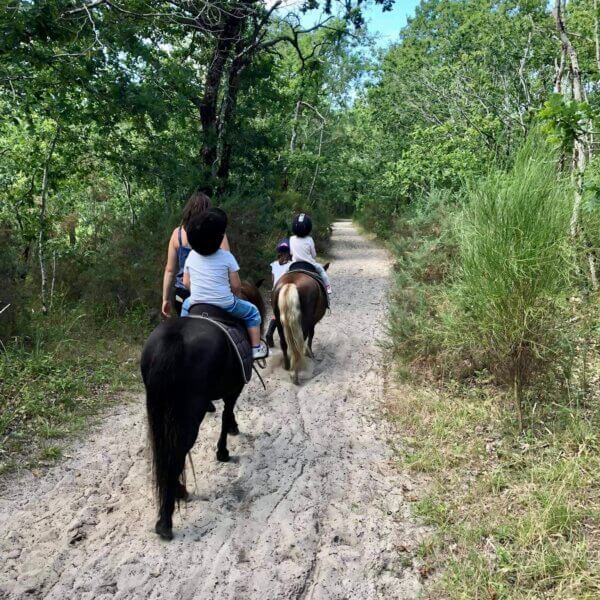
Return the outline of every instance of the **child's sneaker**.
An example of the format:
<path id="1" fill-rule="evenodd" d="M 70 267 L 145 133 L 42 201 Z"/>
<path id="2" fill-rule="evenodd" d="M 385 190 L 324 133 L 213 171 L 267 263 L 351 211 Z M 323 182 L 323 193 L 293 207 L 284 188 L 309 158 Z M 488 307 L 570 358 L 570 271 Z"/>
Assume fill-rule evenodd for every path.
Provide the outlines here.
<path id="1" fill-rule="evenodd" d="M 268 349 L 265 343 L 261 341 L 261 343 L 257 346 L 252 346 L 252 356 L 254 360 L 265 358 L 268 356 Z"/>
<path id="2" fill-rule="evenodd" d="M 331 285 L 327 285 L 326 288 L 327 294 L 332 294 L 332 290 Z"/>

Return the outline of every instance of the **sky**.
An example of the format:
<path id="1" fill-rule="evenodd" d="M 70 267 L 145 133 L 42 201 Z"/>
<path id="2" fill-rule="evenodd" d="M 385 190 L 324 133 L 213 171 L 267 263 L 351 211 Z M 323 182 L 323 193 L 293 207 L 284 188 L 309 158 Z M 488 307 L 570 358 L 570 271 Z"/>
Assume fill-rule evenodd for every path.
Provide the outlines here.
<path id="1" fill-rule="evenodd" d="M 376 5 L 373 1 L 369 2 L 364 12 L 369 32 L 375 36 L 377 45 L 382 48 L 397 40 L 399 32 L 407 22 L 407 18 L 413 16 L 416 8 L 421 0 L 395 0 L 392 11 L 383 12 L 380 5 Z M 320 11 L 309 11 L 301 20 L 302 24 L 307 27 L 311 26 L 324 17 Z M 283 0 L 279 10 L 280 14 L 295 10 L 302 2 L 302 0 Z M 270 7 L 275 0 L 265 0 L 265 6 Z"/>
<path id="2" fill-rule="evenodd" d="M 365 12 L 369 32 L 372 34 L 379 33 L 376 37 L 378 45 L 382 47 L 397 40 L 400 29 L 406 24 L 407 18 L 413 16 L 416 8 L 419 4 L 419 0 L 396 0 L 392 11 L 386 12 L 382 12 L 381 6 L 375 5 L 370 5 Z"/>

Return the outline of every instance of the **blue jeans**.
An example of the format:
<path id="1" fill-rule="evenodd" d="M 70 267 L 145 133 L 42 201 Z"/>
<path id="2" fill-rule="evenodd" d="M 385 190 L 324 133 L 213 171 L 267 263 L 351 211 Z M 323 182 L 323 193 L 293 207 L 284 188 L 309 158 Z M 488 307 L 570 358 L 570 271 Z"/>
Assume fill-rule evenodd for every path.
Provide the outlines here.
<path id="1" fill-rule="evenodd" d="M 189 315 L 190 303 L 190 297 L 188 296 L 184 301 L 182 305 L 181 313 L 180 317 L 185 317 Z"/>
<path id="2" fill-rule="evenodd" d="M 222 307 L 225 311 L 242 320 L 245 322 L 247 328 L 260 326 L 262 320 L 260 313 L 254 304 L 236 297 L 234 303 L 229 307 Z M 189 315 L 190 303 L 190 298 L 187 298 L 184 302 L 182 307 L 181 316 L 184 317 Z"/>
<path id="3" fill-rule="evenodd" d="M 224 307 L 224 309 L 235 317 L 243 320 L 248 328 L 260 326 L 262 319 L 259 311 L 255 305 L 245 300 L 236 297 L 234 303 L 229 307 Z"/>

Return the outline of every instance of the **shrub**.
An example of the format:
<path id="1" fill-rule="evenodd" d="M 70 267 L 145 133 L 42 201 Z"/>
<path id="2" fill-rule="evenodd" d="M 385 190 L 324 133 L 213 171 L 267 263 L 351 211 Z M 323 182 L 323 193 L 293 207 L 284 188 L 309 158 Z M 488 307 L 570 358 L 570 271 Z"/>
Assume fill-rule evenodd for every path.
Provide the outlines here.
<path id="1" fill-rule="evenodd" d="M 439 360 L 441 337 L 439 331 L 439 319 L 438 312 L 439 298 L 444 296 L 456 249 L 455 233 L 450 224 L 457 205 L 457 196 L 446 191 L 434 189 L 402 209 L 393 223 L 393 230 L 388 237 L 396 259 L 395 270 L 395 283 L 391 305 L 389 329 L 394 354 L 412 363 L 426 363 L 433 357 Z"/>
<path id="2" fill-rule="evenodd" d="M 460 264 L 456 281 L 450 293 L 451 304 L 445 315 L 448 343 L 456 349 L 467 351 L 476 365 L 486 368 L 496 376 L 499 382 L 512 384 L 518 409 L 521 416 L 522 391 L 534 374 L 553 364 L 557 366 L 569 360 L 567 331 L 566 301 L 569 295 L 572 259 L 570 254 L 569 231 L 570 202 L 564 188 L 557 182 L 556 163 L 547 146 L 533 135 L 518 154 L 511 172 L 492 174 L 470 191 L 470 198 L 460 216 L 459 229 Z"/>

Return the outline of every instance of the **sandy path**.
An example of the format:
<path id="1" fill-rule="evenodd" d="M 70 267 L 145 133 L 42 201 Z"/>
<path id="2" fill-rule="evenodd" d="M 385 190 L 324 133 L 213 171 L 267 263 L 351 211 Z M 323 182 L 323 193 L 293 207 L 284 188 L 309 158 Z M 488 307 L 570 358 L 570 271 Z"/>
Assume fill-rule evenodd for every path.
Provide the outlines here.
<path id="1" fill-rule="evenodd" d="M 253 599 L 325 599 L 418 598 L 421 588 L 415 567 L 402 565 L 400 548 L 413 549 L 421 533 L 410 521 L 402 493 L 403 481 L 390 467 L 386 425 L 382 417 L 382 383 L 376 339 L 381 336 L 389 263 L 386 253 L 359 235 L 350 222 L 338 222 L 334 228 L 331 275 L 335 293 L 333 310 L 317 328 L 314 347 L 317 358 L 310 380 L 306 374 L 300 387 L 292 386 L 288 375 L 273 360 L 266 373 L 267 394 L 254 378 L 238 402 L 237 417 L 242 435 L 228 438 L 233 461 L 225 465 L 214 458 L 221 412 L 206 417 L 193 453 L 197 482 L 193 497 L 174 517 L 175 540 L 163 543 L 153 532 L 155 517 L 148 472 L 144 398 L 115 410 L 85 442 L 69 450 L 69 457 L 39 477 L 28 474 L 4 483 L 0 491 L 0 598 L 98 599 L 102 598 Z"/>

